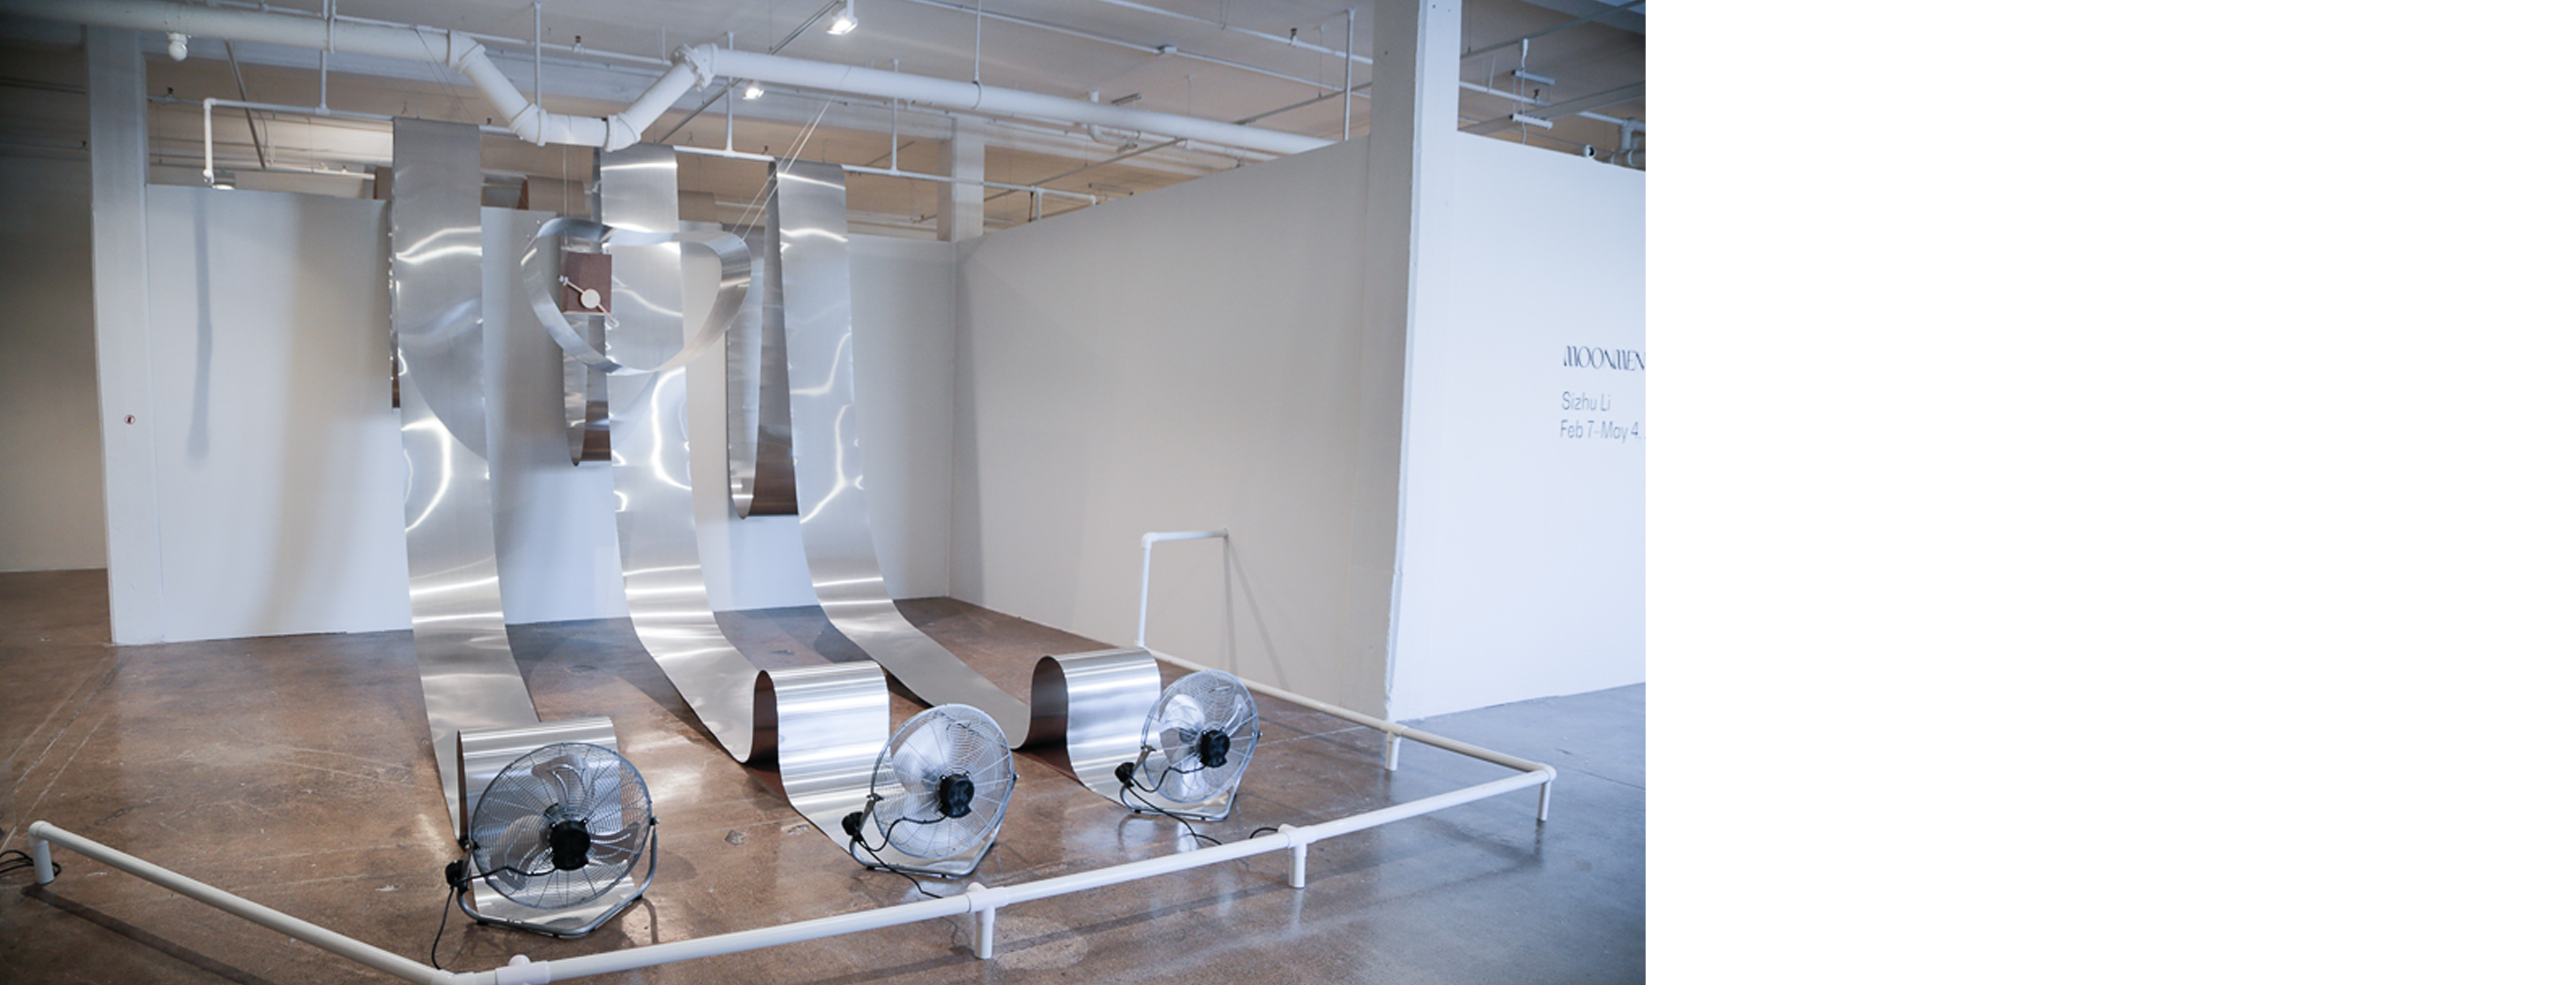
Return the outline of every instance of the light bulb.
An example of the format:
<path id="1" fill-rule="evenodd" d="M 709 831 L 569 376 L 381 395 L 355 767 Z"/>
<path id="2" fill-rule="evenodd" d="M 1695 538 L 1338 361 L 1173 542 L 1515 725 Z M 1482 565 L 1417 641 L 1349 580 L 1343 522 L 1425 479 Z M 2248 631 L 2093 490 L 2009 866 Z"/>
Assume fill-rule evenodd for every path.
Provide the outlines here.
<path id="1" fill-rule="evenodd" d="M 755 100 L 761 98 L 765 92 L 757 82 L 751 82 L 746 85 L 743 95 L 746 100 Z"/>

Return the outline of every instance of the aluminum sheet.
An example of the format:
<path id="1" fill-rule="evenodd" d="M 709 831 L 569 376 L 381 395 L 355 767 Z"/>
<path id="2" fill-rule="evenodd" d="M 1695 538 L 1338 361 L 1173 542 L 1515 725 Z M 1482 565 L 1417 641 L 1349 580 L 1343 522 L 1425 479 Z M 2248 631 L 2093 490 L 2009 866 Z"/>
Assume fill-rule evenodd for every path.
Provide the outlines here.
<path id="1" fill-rule="evenodd" d="M 780 302 L 780 237 L 773 222 L 758 231 L 762 254 L 751 292 L 754 300 L 746 305 L 726 343 L 728 479 L 735 516 L 790 515 L 797 513 L 783 308 Z"/>
<path id="2" fill-rule="evenodd" d="M 538 718 L 508 645 L 496 561 L 485 392 L 482 281 L 480 132 L 471 126 L 398 117 L 393 130 L 393 198 L 389 206 L 391 314 L 396 348 L 396 391 L 409 478 L 405 507 L 405 536 L 415 647 L 433 746 L 451 820 L 463 832 L 463 795 L 455 746 L 461 730 L 533 725 Z"/>
<path id="3" fill-rule="evenodd" d="M 711 612 L 698 555 L 686 427 L 686 362 L 718 342 L 735 317 L 750 277 L 749 251 L 731 234 L 678 231 L 675 154 L 668 147 L 641 144 L 600 156 L 600 223 L 555 218 L 542 226 L 521 266 L 531 268 L 551 236 L 603 243 L 615 262 L 613 303 L 619 321 L 607 330 L 604 350 L 588 348 L 555 311 L 547 326 L 569 355 L 607 374 L 609 434 L 625 595 L 638 637 L 711 736 L 738 761 L 775 757 L 790 803 L 826 836 L 838 836 L 841 817 L 866 799 L 876 759 L 890 732 L 884 671 L 867 662 L 767 671 L 758 669 L 724 637 Z M 704 324 L 684 330 L 681 246 L 690 242 L 713 249 L 720 262 L 719 296 Z M 554 285 L 524 280 L 542 321 L 554 307 Z"/>
<path id="4" fill-rule="evenodd" d="M 1030 710 L 920 631 L 896 609 L 874 549 L 857 439 L 861 426 L 855 398 L 845 174 L 838 166 L 819 162 L 775 161 L 768 225 L 780 241 L 779 301 L 783 309 L 801 537 L 819 602 L 832 624 L 898 681 L 931 704 L 964 703 L 987 713 L 1002 727 L 1011 747 L 1029 742 Z"/>
<path id="5" fill-rule="evenodd" d="M 1122 786 L 1115 772 L 1118 765 L 1136 760 L 1144 747 L 1143 729 L 1163 689 L 1158 661 L 1144 649 L 1128 648 L 1044 657 L 1037 663 L 1032 682 L 1032 745 L 1062 740 L 1069 766 L 1082 786 L 1120 803 Z"/>

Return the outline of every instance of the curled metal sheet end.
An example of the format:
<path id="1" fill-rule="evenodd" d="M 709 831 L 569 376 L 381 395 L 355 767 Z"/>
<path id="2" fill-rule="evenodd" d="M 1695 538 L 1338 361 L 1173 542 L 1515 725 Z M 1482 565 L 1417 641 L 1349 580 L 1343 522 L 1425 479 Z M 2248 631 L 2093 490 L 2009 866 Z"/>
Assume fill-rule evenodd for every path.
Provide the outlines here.
<path id="1" fill-rule="evenodd" d="M 1027 746 L 1062 741 L 1065 761 L 1079 782 L 1094 792 L 1116 801 L 1123 787 L 1115 768 L 1138 757 L 1144 724 L 1163 688 L 1158 661 L 1146 650 L 1131 648 L 1042 657 L 1033 672 Z"/>

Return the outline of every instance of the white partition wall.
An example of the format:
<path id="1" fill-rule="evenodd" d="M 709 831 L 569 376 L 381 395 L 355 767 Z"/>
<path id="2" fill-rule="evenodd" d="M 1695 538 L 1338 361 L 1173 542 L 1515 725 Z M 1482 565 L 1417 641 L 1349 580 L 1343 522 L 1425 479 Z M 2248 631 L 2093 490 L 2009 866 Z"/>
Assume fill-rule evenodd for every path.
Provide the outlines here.
<path id="1" fill-rule="evenodd" d="M 1389 676 L 1391 715 L 1406 718 L 1631 684 L 1644 680 L 1644 438 L 1643 400 L 1650 360 L 1644 342 L 1644 174 L 1489 139 L 1439 133 L 1431 138 L 1453 141 L 1449 179 L 1437 189 L 1456 203 L 1512 203 L 1510 208 L 1453 205 L 1425 224 L 1420 251 L 1423 301 L 1410 340 L 1397 640 Z"/>
<path id="2" fill-rule="evenodd" d="M 959 247 L 958 502 L 953 585 L 959 598 L 1105 641 L 1126 642 L 1135 634 L 1140 535 L 1148 531 L 1229 528 L 1233 566 L 1217 541 L 1168 544 L 1156 554 L 1153 643 L 1179 655 L 1364 711 L 1383 706 L 1384 665 L 1353 642 L 1387 628 L 1350 619 L 1352 593 L 1388 591 L 1354 562 L 1393 545 L 1359 543 L 1354 501 L 1391 501 L 1393 488 L 1356 488 L 1358 438 L 1400 426 L 1392 413 L 1368 418 L 1362 405 L 1397 406 L 1356 392 L 1365 329 L 1359 316 L 1364 144 L 1352 143 L 1244 168 L 982 237 Z"/>
<path id="3" fill-rule="evenodd" d="M 1643 175 L 1589 161 L 1445 132 L 1451 177 L 1427 193 L 1451 201 L 1514 201 L 1513 209 L 1426 208 L 1402 400 L 1359 392 L 1363 353 L 1405 347 L 1367 338 L 1362 287 L 1365 141 L 1287 158 L 988 236 L 961 249 L 957 594 L 978 604 L 1108 641 L 1134 636 L 1140 533 L 1226 527 L 1231 542 L 1180 542 L 1157 549 L 1152 604 L 1155 647 L 1344 705 L 1411 717 L 1643 681 Z M 1404 434 L 1402 489 L 1367 482 L 1365 437 Z M 1377 544 L 1357 515 L 1402 501 L 1397 545 Z M 1394 596 L 1393 630 L 1361 604 L 1367 592 Z M 1395 583 L 1359 560 L 1393 549 Z M 1377 657 L 1392 630 L 1392 659 Z"/>
<path id="4" fill-rule="evenodd" d="M 403 537 L 404 468 L 391 394 L 383 202 L 275 193 L 155 186 L 146 189 L 147 252 L 141 289 L 149 292 L 150 377 L 155 383 L 148 423 L 160 539 L 161 639 L 173 641 L 298 633 L 408 629 Z"/>

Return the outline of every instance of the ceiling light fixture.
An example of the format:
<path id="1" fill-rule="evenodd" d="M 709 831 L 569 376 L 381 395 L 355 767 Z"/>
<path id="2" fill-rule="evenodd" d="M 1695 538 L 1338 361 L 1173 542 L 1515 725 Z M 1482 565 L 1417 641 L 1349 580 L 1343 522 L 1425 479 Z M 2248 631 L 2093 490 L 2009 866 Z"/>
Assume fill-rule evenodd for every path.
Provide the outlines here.
<path id="1" fill-rule="evenodd" d="M 853 32 L 857 26 L 854 8 L 855 0 L 844 0 L 841 10 L 826 31 L 832 35 L 844 35 Z"/>
<path id="2" fill-rule="evenodd" d="M 746 84 L 743 95 L 746 100 L 755 100 L 761 98 L 765 92 L 756 81 L 751 81 Z"/>
<path id="3" fill-rule="evenodd" d="M 235 190 L 237 186 L 235 173 L 227 169 L 215 169 L 208 177 L 208 183 L 211 188 L 222 190 Z"/>

